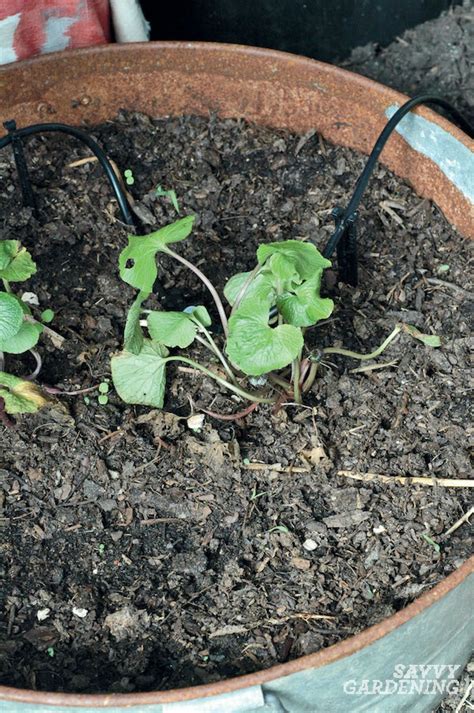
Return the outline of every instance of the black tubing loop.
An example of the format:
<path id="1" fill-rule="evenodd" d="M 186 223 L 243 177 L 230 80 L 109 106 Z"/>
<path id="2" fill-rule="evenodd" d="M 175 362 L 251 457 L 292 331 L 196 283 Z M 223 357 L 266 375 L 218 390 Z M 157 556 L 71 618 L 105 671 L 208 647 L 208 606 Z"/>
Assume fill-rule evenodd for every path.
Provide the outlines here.
<path id="1" fill-rule="evenodd" d="M 410 110 L 421 104 L 437 104 L 450 113 L 463 132 L 471 138 L 474 138 L 474 128 L 455 107 L 445 100 L 436 96 L 427 94 L 412 98 L 400 107 L 390 119 L 380 134 L 370 154 L 365 166 L 356 183 L 353 195 L 338 221 L 334 232 L 322 253 L 324 257 L 329 258 L 337 247 L 344 235 L 350 222 L 354 220 L 354 217 L 378 158 L 390 136 L 398 124 Z"/>
<path id="2" fill-rule="evenodd" d="M 24 138 L 38 133 L 49 132 L 58 132 L 67 134 L 76 138 L 88 146 L 97 158 L 104 171 L 116 197 L 124 222 L 131 227 L 135 227 L 133 216 L 126 196 L 115 173 L 111 163 L 106 154 L 99 144 L 84 131 L 75 127 L 66 124 L 58 123 L 41 123 L 18 129 L 15 129 L 14 134 L 15 138 Z M 13 135 L 10 134 L 0 139 L 0 150 L 13 142 Z"/>

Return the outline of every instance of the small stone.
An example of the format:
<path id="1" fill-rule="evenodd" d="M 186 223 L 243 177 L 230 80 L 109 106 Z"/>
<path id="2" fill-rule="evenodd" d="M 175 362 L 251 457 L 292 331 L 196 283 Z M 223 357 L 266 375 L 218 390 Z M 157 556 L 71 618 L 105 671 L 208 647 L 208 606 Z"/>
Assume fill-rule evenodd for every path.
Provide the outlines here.
<path id="1" fill-rule="evenodd" d="M 195 431 L 200 431 L 203 426 L 205 417 L 204 414 L 197 414 L 190 416 L 187 420 L 187 425 L 190 430 Z"/>
<path id="2" fill-rule="evenodd" d="M 386 531 L 385 527 L 383 525 L 379 525 L 373 528 L 373 533 L 376 534 L 380 534 Z"/>
<path id="3" fill-rule="evenodd" d="M 292 565 L 296 568 L 302 571 L 306 571 L 307 570 L 311 567 L 311 563 L 310 561 L 303 558 L 295 557 L 294 556 L 291 560 Z"/>
<path id="4" fill-rule="evenodd" d="M 72 613 L 79 618 L 84 618 L 88 615 L 88 610 L 84 608 L 79 608 L 75 607 L 72 609 Z"/>
<path id="5" fill-rule="evenodd" d="M 309 538 L 304 541 L 303 546 L 305 550 L 309 551 L 313 551 L 317 548 L 317 544 L 314 540 Z"/>
<path id="6" fill-rule="evenodd" d="M 122 538 L 123 532 L 121 531 L 114 531 L 110 532 L 111 539 L 115 542 L 116 542 Z"/>
<path id="7" fill-rule="evenodd" d="M 49 608 L 44 608 L 37 611 L 37 618 L 39 622 L 46 620 L 49 616 L 51 611 Z"/>

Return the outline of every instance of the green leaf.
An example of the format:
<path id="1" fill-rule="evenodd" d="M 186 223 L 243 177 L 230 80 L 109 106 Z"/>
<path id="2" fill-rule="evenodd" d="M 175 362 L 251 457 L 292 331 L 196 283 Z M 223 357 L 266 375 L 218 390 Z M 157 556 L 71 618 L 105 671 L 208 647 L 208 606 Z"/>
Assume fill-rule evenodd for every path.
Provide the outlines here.
<path id="1" fill-rule="evenodd" d="M 166 363 L 164 359 L 168 352 L 164 347 L 145 338 L 141 352 L 137 355 L 124 351 L 112 357 L 111 362 L 112 377 L 115 389 L 122 400 L 130 404 L 141 404 L 158 408 L 162 408 L 164 400 L 165 382 L 165 369 Z"/>
<path id="2" fill-rule="evenodd" d="M 23 322 L 20 327 L 17 333 L 5 339 L 0 339 L 0 351 L 13 354 L 21 354 L 31 349 L 36 345 L 43 330 L 43 326 L 39 323 Z"/>
<path id="3" fill-rule="evenodd" d="M 148 297 L 150 293 L 140 291 L 128 312 L 124 333 L 124 349 L 134 354 L 139 354 L 142 348 L 144 337 L 143 332 L 140 326 L 141 305 Z"/>
<path id="4" fill-rule="evenodd" d="M 0 292 L 0 339 L 7 339 L 17 333 L 20 328 L 23 321 L 23 310 L 18 300 L 15 296 L 5 292 Z"/>
<path id="5" fill-rule="evenodd" d="M 258 376 L 271 371 L 280 369 L 291 363 L 299 354 L 303 346 L 303 337 L 300 329 L 292 325 L 280 325 L 274 328 L 268 326 L 269 309 L 271 305 L 271 300 L 263 301 L 258 304 L 253 300 L 239 308 L 229 321 L 229 333 L 226 348 L 228 354 L 232 362 L 245 373 L 252 376 Z"/>
<path id="6" fill-rule="evenodd" d="M 2 240 L 0 243 L 0 278 L 12 282 L 18 282 L 26 280 L 36 272 L 36 266 L 30 254 L 26 249 L 22 247 L 20 241 L 16 240 Z"/>
<path id="7" fill-rule="evenodd" d="M 316 324 L 319 320 L 328 318 L 332 312 L 334 307 L 332 299 L 320 297 L 319 293 L 322 271 L 318 270 L 313 277 L 307 280 L 297 287 L 291 292 L 286 292 L 277 298 L 277 307 L 286 322 L 295 326 L 302 327 L 308 327 Z"/>
<path id="8" fill-rule="evenodd" d="M 108 394 L 110 388 L 108 382 L 101 382 L 99 385 L 98 389 L 100 394 Z"/>
<path id="9" fill-rule="evenodd" d="M 4 399 L 6 412 L 10 414 L 29 413 L 33 413 L 37 411 L 48 402 L 48 398 L 37 385 L 29 381 L 23 380 L 10 374 L 0 371 L 0 397 Z"/>
<path id="10" fill-rule="evenodd" d="M 403 324 L 403 330 L 409 334 L 416 339 L 428 346 L 436 348 L 441 346 L 442 343 L 440 337 L 436 335 L 428 335 L 421 332 L 415 327 L 413 325 Z"/>
<path id="11" fill-rule="evenodd" d="M 258 302 L 262 300 L 273 302 L 276 297 L 274 282 L 272 275 L 264 272 L 260 272 L 249 282 L 249 277 L 253 272 L 245 272 L 234 275 L 226 284 L 224 288 L 224 294 L 229 303 L 233 306 L 238 298 L 240 300 L 239 309 L 245 304 L 254 300 Z M 241 292 L 245 286 L 245 293 Z"/>
<path id="12" fill-rule="evenodd" d="M 302 279 L 297 270 L 294 259 L 288 257 L 282 253 L 274 253 L 267 262 L 265 267 L 271 271 L 277 282 L 283 289 L 288 286 L 301 283 Z"/>
<path id="13" fill-rule="evenodd" d="M 128 246 L 120 253 L 119 260 L 120 277 L 126 282 L 137 289 L 150 293 L 157 276 L 156 253 L 166 251 L 166 245 L 183 240 L 190 234 L 195 216 L 188 216 L 146 236 L 128 236 Z"/>
<path id="14" fill-rule="evenodd" d="M 190 315 L 184 312 L 173 312 L 153 312 L 148 315 L 147 323 L 150 334 L 154 340 L 168 347 L 175 347 L 186 348 L 193 342 L 198 328 L 195 322 L 191 319 Z"/>
<path id="15" fill-rule="evenodd" d="M 208 327 L 213 323 L 205 306 L 199 305 L 201 306 L 194 306 L 188 307 L 183 311 L 187 314 L 191 315 L 201 326 Z"/>
<path id="16" fill-rule="evenodd" d="M 264 264 L 268 258 L 276 253 L 280 253 L 292 261 L 299 275 L 304 279 L 308 279 L 312 277 L 316 271 L 330 267 L 331 262 L 322 256 L 321 254 L 313 244 L 296 240 L 288 240 L 279 242 L 260 245 L 257 251 L 257 257 L 259 264 Z"/>
<path id="17" fill-rule="evenodd" d="M 41 318 L 42 322 L 46 323 L 50 323 L 54 318 L 55 314 L 53 310 L 51 309 L 47 309 L 42 312 L 41 313 Z"/>

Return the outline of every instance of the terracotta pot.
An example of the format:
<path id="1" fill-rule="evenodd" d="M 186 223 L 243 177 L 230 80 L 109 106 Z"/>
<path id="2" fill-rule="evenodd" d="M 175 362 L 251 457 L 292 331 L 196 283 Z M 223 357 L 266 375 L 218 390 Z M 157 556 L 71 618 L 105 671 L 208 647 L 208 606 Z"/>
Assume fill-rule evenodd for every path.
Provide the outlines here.
<path id="1" fill-rule="evenodd" d="M 222 117 L 241 117 L 260 124 L 302 132 L 314 128 L 330 141 L 368 153 L 391 112 L 405 101 L 407 97 L 362 77 L 319 62 L 279 52 L 236 46 L 172 42 L 102 47 L 50 55 L 0 69 L 0 120 L 16 119 L 19 128 L 35 122 L 97 123 L 113 117 L 121 107 L 158 116 L 216 112 Z M 171 691 L 136 694 L 89 695 L 36 692 L 0 687 L 0 710 L 21 713 L 73 710 L 75 706 L 97 709 L 131 707 L 132 711 L 150 713 L 213 712 L 217 713 L 283 711 L 295 713 L 367 711 L 368 695 L 357 690 L 361 680 L 397 681 L 397 665 L 434 663 L 454 666 L 459 675 L 473 647 L 473 626 L 469 626 L 474 588 L 474 557 L 429 592 L 387 620 L 332 647 L 258 673 L 206 685 Z M 465 236 L 474 236 L 473 194 L 474 174 L 473 142 L 447 121 L 423 107 L 404 119 L 384 150 L 381 161 L 401 177 L 409 180 L 417 194 L 434 200 L 451 223 Z M 377 695 L 377 710 L 418 713 L 432 710 L 440 698 L 454 686 L 448 670 L 431 693 L 414 690 L 400 696 L 382 688 Z"/>

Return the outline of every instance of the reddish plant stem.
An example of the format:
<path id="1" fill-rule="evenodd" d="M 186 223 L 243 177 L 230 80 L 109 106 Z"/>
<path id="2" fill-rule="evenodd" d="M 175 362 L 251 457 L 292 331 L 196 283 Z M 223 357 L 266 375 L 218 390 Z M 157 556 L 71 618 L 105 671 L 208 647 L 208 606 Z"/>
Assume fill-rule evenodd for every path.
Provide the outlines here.
<path id="1" fill-rule="evenodd" d="M 249 405 L 246 409 L 239 412 L 232 414 L 222 414 L 201 408 L 200 411 L 201 411 L 210 416 L 219 420 L 227 421 L 240 420 L 248 415 L 258 407 L 259 403 L 255 402 Z"/>

